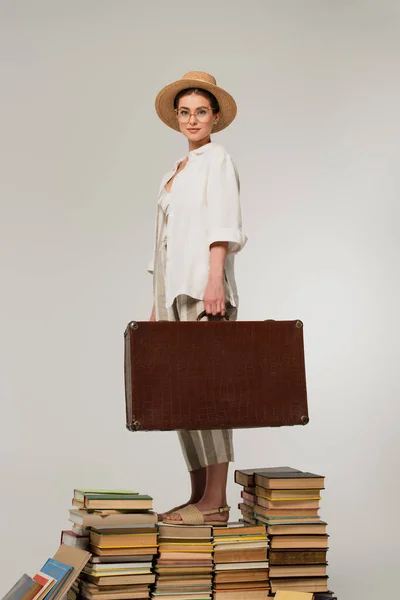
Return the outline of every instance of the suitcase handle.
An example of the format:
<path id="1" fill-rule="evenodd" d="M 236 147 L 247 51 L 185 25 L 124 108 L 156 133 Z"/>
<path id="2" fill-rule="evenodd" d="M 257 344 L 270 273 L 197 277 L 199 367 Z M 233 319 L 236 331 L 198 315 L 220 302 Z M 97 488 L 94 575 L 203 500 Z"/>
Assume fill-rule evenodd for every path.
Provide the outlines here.
<path id="1" fill-rule="evenodd" d="M 227 313 L 223 316 L 220 314 L 216 315 L 212 315 L 208 314 L 204 309 L 198 316 L 196 320 L 199 321 L 206 316 L 208 316 L 208 320 L 211 321 L 229 320 L 229 317 Z"/>

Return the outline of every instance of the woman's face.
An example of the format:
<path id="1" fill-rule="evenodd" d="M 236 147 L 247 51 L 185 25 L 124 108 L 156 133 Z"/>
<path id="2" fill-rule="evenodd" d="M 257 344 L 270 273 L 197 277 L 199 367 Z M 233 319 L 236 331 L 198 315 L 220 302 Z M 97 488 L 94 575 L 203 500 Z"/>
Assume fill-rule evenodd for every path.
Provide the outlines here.
<path id="1" fill-rule="evenodd" d="M 190 142 L 198 142 L 206 138 L 209 138 L 214 124 L 218 121 L 219 113 L 213 113 L 210 102 L 206 96 L 194 93 L 183 96 L 179 99 L 177 117 L 180 130 Z"/>

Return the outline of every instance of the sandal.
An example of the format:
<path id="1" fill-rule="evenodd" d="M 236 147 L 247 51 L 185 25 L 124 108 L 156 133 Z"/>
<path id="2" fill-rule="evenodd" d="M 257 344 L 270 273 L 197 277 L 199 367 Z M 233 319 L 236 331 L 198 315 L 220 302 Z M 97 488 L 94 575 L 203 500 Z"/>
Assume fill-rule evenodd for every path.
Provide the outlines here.
<path id="1" fill-rule="evenodd" d="M 163 515 L 168 515 L 178 511 L 184 508 L 188 504 L 183 504 L 181 505 L 175 506 L 175 507 L 167 511 L 159 513 L 157 513 L 160 522 L 163 519 L 159 518 Z"/>
<path id="2" fill-rule="evenodd" d="M 195 506 L 190 504 L 185 507 L 177 511 L 176 512 L 181 516 L 180 520 L 163 519 L 163 523 L 179 525 L 203 525 L 226 526 L 228 522 L 207 520 L 204 517 L 208 515 L 219 513 L 229 512 L 230 508 L 229 506 L 220 507 L 206 511 L 201 511 Z"/>

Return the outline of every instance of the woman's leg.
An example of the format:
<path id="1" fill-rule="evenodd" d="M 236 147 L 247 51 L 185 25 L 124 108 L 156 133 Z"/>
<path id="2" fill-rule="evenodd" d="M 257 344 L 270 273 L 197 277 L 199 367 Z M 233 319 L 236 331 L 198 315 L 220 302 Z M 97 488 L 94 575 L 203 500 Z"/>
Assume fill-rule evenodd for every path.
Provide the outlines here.
<path id="1" fill-rule="evenodd" d="M 191 476 L 203 469 L 205 473 L 205 484 L 201 499 L 190 502 L 202 511 L 206 511 L 225 506 L 227 501 L 226 496 L 226 488 L 229 463 L 234 460 L 232 430 L 181 430 L 178 434 L 185 460 Z M 178 298 L 177 307 L 180 320 L 194 320 L 203 309 L 203 303 L 186 297 Z M 223 522 L 228 520 L 229 512 L 209 514 L 206 519 Z M 236 320 L 237 310 L 233 307 L 228 307 L 229 320 Z M 181 520 L 180 515 L 176 512 L 168 515 L 168 520 Z"/>
<path id="2" fill-rule="evenodd" d="M 155 312 L 156 321 L 163 320 L 176 321 L 176 313 L 173 307 L 165 309 L 165 275 L 166 255 L 167 247 L 165 238 L 161 244 L 157 254 L 157 258 L 155 265 L 153 281 L 153 285 Z M 198 463 L 195 467 L 190 470 L 191 494 L 189 500 L 175 508 L 181 508 L 187 505 L 198 502 L 203 496 L 206 486 L 206 469 Z M 165 513 L 158 516 L 162 519 Z"/>
<path id="3" fill-rule="evenodd" d="M 171 321 L 175 321 L 175 314 L 173 308 L 165 309 L 165 272 L 167 247 L 166 238 L 163 239 L 156 253 L 156 258 L 154 267 L 153 284 L 153 290 L 155 313 L 155 317 L 156 321 L 164 320 Z M 191 490 L 191 494 L 189 500 L 175 508 L 181 508 L 191 503 L 198 502 L 203 496 L 206 485 L 206 473 L 205 469 L 200 467 L 190 472 Z M 159 514 L 159 518 L 163 518 L 164 514 Z"/>

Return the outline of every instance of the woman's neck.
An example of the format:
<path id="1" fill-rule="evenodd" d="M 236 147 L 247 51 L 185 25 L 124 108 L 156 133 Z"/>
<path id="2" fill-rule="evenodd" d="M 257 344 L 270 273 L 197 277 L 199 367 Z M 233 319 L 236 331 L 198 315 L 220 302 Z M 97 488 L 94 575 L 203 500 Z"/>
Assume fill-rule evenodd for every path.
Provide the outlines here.
<path id="1" fill-rule="evenodd" d="M 200 148 L 204 145 L 205 145 L 211 142 L 211 138 L 210 137 L 197 141 L 195 141 L 189 140 L 189 152 Z"/>

